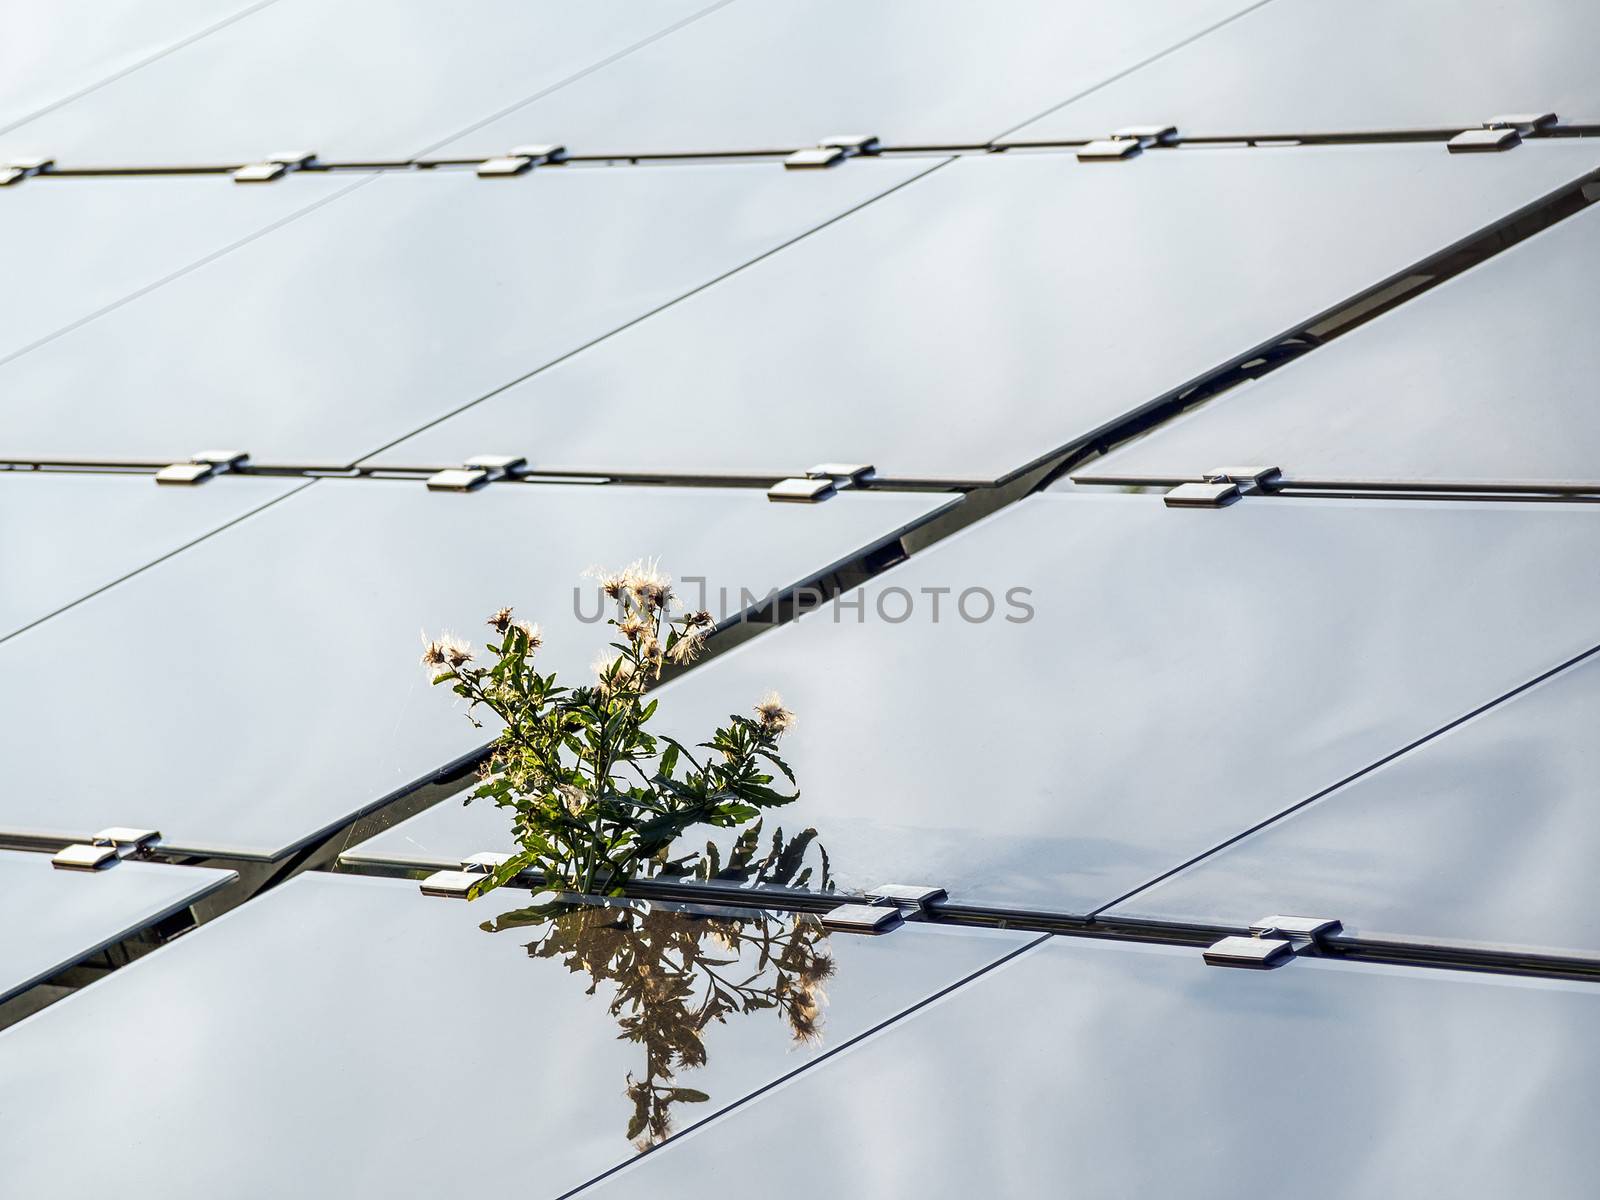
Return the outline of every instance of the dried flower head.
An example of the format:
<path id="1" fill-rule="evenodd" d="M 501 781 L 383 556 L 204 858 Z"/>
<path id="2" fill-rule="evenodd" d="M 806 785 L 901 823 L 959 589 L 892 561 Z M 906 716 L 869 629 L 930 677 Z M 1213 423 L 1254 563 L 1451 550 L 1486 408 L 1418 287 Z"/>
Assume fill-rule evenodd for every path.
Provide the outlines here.
<path id="1" fill-rule="evenodd" d="M 620 599 L 628 589 L 624 571 L 614 571 L 591 565 L 584 573 L 584 577 L 595 579 L 606 596 L 614 601 Z"/>
<path id="2" fill-rule="evenodd" d="M 764 730 L 776 736 L 786 732 L 795 724 L 795 714 L 785 707 L 779 694 L 774 691 L 764 696 L 754 709 L 760 724 Z"/>
<path id="3" fill-rule="evenodd" d="M 432 669 L 443 667 L 458 668 L 471 661 L 473 656 L 469 644 L 447 632 L 437 638 L 427 642 L 422 657 L 422 662 L 425 667 Z"/>
<path id="4" fill-rule="evenodd" d="M 658 559 L 640 559 L 629 565 L 623 573 L 625 584 L 635 604 L 649 611 L 664 610 L 672 597 L 671 577 L 660 570 Z"/>
<path id="5" fill-rule="evenodd" d="M 638 613 L 632 613 L 616 624 L 620 633 L 631 642 L 637 642 L 653 630 L 653 623 Z"/>
<path id="6" fill-rule="evenodd" d="M 527 647 L 529 654 L 540 648 L 543 643 L 543 635 L 541 627 L 537 624 L 519 621 L 514 623 L 516 628 L 521 631 L 527 642 Z"/>
<path id="7" fill-rule="evenodd" d="M 678 621 L 686 630 L 707 629 L 714 623 L 710 612 L 702 609 L 684 614 Z"/>
<path id="8" fill-rule="evenodd" d="M 636 670 L 634 663 L 626 657 L 610 655 L 602 652 L 591 665 L 596 676 L 598 689 L 603 696 L 609 696 L 619 690 L 626 690 L 632 681 Z"/>
<path id="9" fill-rule="evenodd" d="M 512 609 L 508 607 L 503 607 L 489 617 L 487 623 L 499 633 L 504 634 L 512 623 Z"/>
<path id="10" fill-rule="evenodd" d="M 469 643 L 446 632 L 437 641 L 450 667 L 460 667 L 471 661 L 473 656 Z"/>
<path id="11" fill-rule="evenodd" d="M 666 656 L 674 663 L 680 665 L 688 665 L 697 659 L 703 649 L 705 641 L 705 633 L 697 631 L 683 634 L 674 642 Z"/>

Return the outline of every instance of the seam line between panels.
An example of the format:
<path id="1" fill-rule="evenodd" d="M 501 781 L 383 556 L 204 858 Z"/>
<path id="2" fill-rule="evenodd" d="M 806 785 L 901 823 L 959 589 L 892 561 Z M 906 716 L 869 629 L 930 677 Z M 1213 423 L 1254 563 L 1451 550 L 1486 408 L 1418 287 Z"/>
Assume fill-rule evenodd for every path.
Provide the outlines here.
<path id="1" fill-rule="evenodd" d="M 496 121 L 628 56 L 658 40 L 678 31 L 731 4 L 734 0 L 719 1 L 682 19 L 541 90 L 479 120 L 413 153 L 412 159 L 420 158 L 449 143 Z"/>
<path id="2" fill-rule="evenodd" d="M 488 400 L 699 294 L 741 272 L 789 248 L 840 221 L 922 180 L 956 160 L 945 157 L 917 174 L 844 210 L 747 260 L 633 318 L 465 403 L 422 424 L 357 457 L 354 462 L 359 465 L 407 440 Z"/>
<path id="3" fill-rule="evenodd" d="M 723 1118 L 804 1073 L 819 1067 L 843 1052 L 865 1041 L 938 1001 L 1049 941 L 1052 935 L 1042 934 L 882 1020 L 804 1064 L 775 1078 L 730 1102 L 727 1106 L 680 1131 L 667 1140 L 634 1157 L 619 1162 L 578 1186 L 558 1195 L 554 1200 L 566 1200 L 660 1151 L 674 1146 L 678 1141 Z"/>
<path id="4" fill-rule="evenodd" d="M 0 645 L 53 618 L 181 553 L 303 491 L 317 480 L 309 479 L 303 483 L 157 557 L 12 631 L 0 636 Z"/>
<path id="5" fill-rule="evenodd" d="M 1009 136 L 1018 130 L 1148 66 L 1171 54 L 1252 13 L 1268 4 L 1272 0 L 1257 0 L 1257 2 L 1171 45 L 1144 59 L 1109 76 L 992 137 L 991 144 Z M 1143 119 L 1131 115 L 1127 120 Z"/>
<path id="6" fill-rule="evenodd" d="M 249 6 L 209 26 L 199 30 L 131 65 L 66 96 L 29 113 L 8 125 L 0 126 L 0 134 L 9 133 L 40 117 L 57 110 L 112 83 L 136 72 L 173 53 L 207 37 L 274 4 L 278 0 L 260 0 L 260 2 Z"/>
<path id="7" fill-rule="evenodd" d="M 1326 798 L 1337 791 L 1388 764 L 1420 748 L 1454 729 L 1600 653 L 1600 645 L 1595 645 L 1545 671 L 1504 693 L 1472 709 L 1298 802 L 1251 826 L 1092 910 L 1088 915 L 1091 920 L 1111 909 L 1306 807 Z"/>
<path id="8" fill-rule="evenodd" d="M 346 197 L 380 177 L 379 173 L 373 173 L 330 195 L 271 223 L 227 245 L 213 251 L 165 276 L 141 286 L 101 308 L 77 319 L 22 348 L 0 358 L 1 367 L 152 292 L 308 215 L 326 205 Z"/>

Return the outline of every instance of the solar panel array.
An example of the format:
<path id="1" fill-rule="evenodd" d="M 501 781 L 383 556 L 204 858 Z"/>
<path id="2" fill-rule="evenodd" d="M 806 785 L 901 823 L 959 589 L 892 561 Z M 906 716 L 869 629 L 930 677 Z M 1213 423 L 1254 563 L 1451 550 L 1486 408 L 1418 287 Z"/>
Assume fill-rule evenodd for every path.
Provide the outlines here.
<path id="1" fill-rule="evenodd" d="M 1592 416 L 1600 93 L 1587 53 L 1600 17 L 1574 0 L 994 4 L 635 0 L 457 6 L 374 0 L 23 1 L 0 16 L 0 243 L 14 284 L 0 295 L 0 754 L 0 1163 L 18 1195 L 73 1188 L 138 1196 L 406 1195 L 484 1186 L 535 1195 L 684 1194 L 736 1178 L 770 1195 L 1584 1195 L 1600 1001 L 1600 925 L 1588 911 L 1599 710 L 1600 426 Z M 709 657 L 660 686 L 662 730 L 690 738 L 774 687 L 801 716 L 783 745 L 803 791 L 781 822 L 822 831 L 838 893 L 663 882 L 556 910 L 526 880 L 467 905 L 422 893 L 415 880 L 514 845 L 503 813 L 459 802 L 484 740 L 416 668 L 420 629 L 469 631 L 505 602 L 544 625 L 546 665 L 571 679 L 603 640 L 581 572 L 655 555 L 720 622 Z M 878 937 L 841 931 L 834 908 L 856 903 L 885 920 Z"/>

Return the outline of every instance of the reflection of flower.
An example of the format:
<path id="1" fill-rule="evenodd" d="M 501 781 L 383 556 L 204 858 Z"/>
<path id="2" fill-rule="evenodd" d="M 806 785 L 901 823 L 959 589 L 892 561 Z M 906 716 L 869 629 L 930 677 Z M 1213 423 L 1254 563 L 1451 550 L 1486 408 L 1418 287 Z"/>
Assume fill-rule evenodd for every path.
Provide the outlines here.
<path id="1" fill-rule="evenodd" d="M 525 947 L 532 958 L 559 959 L 570 972 L 589 976 L 588 994 L 595 995 L 602 983 L 611 986 L 608 1014 L 618 1021 L 622 1038 L 644 1047 L 643 1072 L 626 1076 L 625 1093 L 633 1108 L 625 1136 L 641 1151 L 659 1143 L 673 1134 L 672 1105 L 708 1101 L 707 1093 L 675 1085 L 676 1073 L 706 1065 L 705 1030 L 713 1022 L 725 1023 L 729 1015 L 775 1010 L 797 1044 L 812 1044 L 822 1040 L 823 983 L 834 974 L 835 964 L 827 949 L 827 937 L 814 916 L 760 913 L 708 916 L 682 909 L 553 904 L 512 911 L 483 927 L 494 932 L 536 926 L 539 935 Z"/>

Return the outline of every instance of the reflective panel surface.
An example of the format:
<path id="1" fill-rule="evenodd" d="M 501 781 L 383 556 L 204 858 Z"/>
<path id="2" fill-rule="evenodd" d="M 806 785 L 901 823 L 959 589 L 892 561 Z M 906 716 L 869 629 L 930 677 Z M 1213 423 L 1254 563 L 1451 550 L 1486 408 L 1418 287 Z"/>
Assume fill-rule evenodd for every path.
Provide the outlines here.
<path id="1" fill-rule="evenodd" d="M 48 854 L 0 851 L 0 1002 L 119 940 L 142 931 L 236 878 L 233 872 L 125 860 L 93 873 L 55 869 Z"/>
<path id="2" fill-rule="evenodd" d="M 192 488 L 158 487 L 148 475 L 106 475 L 0 471 L 0 558 L 4 563 L 4 585 L 0 589 L 0 640 L 17 631 L 281 497 L 304 484 L 300 479 L 235 477 Z"/>
<path id="3" fill-rule="evenodd" d="M 108 177 L 33 180 L 0 189 L 0 253 L 15 284 L 0 290 L 0 361 L 111 306 L 354 186 L 351 176 L 302 175 L 278 187 L 238 187 L 228 176 Z M 11 453 L 14 426 L 9 416 L 0 425 L 0 453 Z"/>
<path id="4" fill-rule="evenodd" d="M 1191 1197 L 1215 1200 L 1275 1196 L 1330 1200 L 1359 1196 L 1586 1197 L 1592 1194 L 1587 1118 L 1598 1102 L 1600 991 L 1596 986 L 1298 960 L 1269 973 L 1205 966 L 1199 950 L 1058 937 L 599 1184 L 586 1197 L 689 1196 L 707 1179 L 756 1179 L 770 1200 L 799 1200 L 817 1195 Z M 880 1114 L 902 1109 L 909 1096 L 918 1099 L 917 1117 L 885 1133 Z"/>
<path id="5" fill-rule="evenodd" d="M 1600 919 L 1587 903 L 1600 837 L 1593 792 L 1600 769 L 1600 664 L 1591 659 L 1490 710 L 1116 907 L 1112 914 L 1244 925 L 1275 912 L 1334 915 L 1355 936 L 1436 943 L 1467 942 L 1600 955 Z"/>
<path id="6" fill-rule="evenodd" d="M 1007 140 L 1040 141 L 1101 137 L 1124 125 L 1163 122 L 1190 136 L 1305 134 L 1416 129 L 1468 129 L 1501 114 L 1553 111 L 1566 123 L 1600 120 L 1600 84 L 1588 51 L 1600 36 L 1600 7 L 1557 0 L 1462 0 L 1446 5 L 1419 0 L 1354 0 L 1333 7 L 1314 0 L 1274 0 L 1016 130 Z"/>
<path id="7" fill-rule="evenodd" d="M 1004 477 L 1235 361 L 1600 165 L 1600 148 L 1573 140 L 1525 147 L 1513 155 L 1448 155 L 1437 145 L 1151 152 L 1130 163 L 1089 165 L 1059 153 L 957 158 L 917 182 L 377 456 L 380 462 L 453 462 L 489 443 L 544 466 L 607 471 L 780 474 L 814 461 L 872 462 L 886 478 L 978 482 Z M 651 418 L 664 406 L 683 417 L 667 429 Z M 873 164 L 850 161 L 835 172 L 842 176 Z"/>
<path id="8" fill-rule="evenodd" d="M 817 827 L 842 890 L 898 881 L 946 888 L 954 902 L 1084 915 L 1600 642 L 1600 623 L 1589 600 L 1600 583 L 1600 526 L 1585 506 L 1249 498 L 1219 512 L 1166 509 L 1159 497 L 1039 495 L 924 551 L 833 604 L 742 645 L 660 691 L 662 731 L 696 742 L 744 698 L 775 688 L 799 719 L 782 744 L 803 796 L 780 813 L 785 829 Z M 450 805 L 388 831 L 381 847 L 401 859 L 510 849 L 485 840 L 498 814 Z"/>
<path id="9" fill-rule="evenodd" d="M 655 553 L 673 574 L 709 578 L 709 607 L 739 613 L 741 588 L 757 597 L 808 580 L 926 516 L 947 501 L 936 495 L 845 494 L 814 506 L 773 504 L 758 490 L 679 490 L 500 483 L 468 495 L 427 492 L 421 482 L 322 481 L 0 645 L 6 719 L 0 723 L 0 753 L 12 775 L 0 799 L 0 830 L 82 836 L 111 824 L 160 828 L 168 848 L 275 857 L 473 749 L 490 736 L 471 727 L 447 690 L 430 688 L 419 661 L 422 632 L 450 629 L 480 644 L 486 616 L 508 602 L 546 631 L 546 669 L 582 673 L 612 631 L 595 620 L 602 597 L 582 572 Z"/>
<path id="10" fill-rule="evenodd" d="M 1107 0 L 1000 0 L 982 9 L 894 0 L 864 6 L 844 0 L 818 0 L 782 5 L 738 0 L 440 147 L 440 157 L 486 157 L 522 143 L 562 141 L 575 153 L 647 153 L 796 148 L 835 134 L 867 133 L 892 146 L 982 144 L 1068 98 L 1087 90 L 1246 8 L 1251 0 L 1156 0 L 1130 7 Z"/>
<path id="11" fill-rule="evenodd" d="M 1489 483 L 1600 481 L 1600 408 L 1594 403 L 1594 381 L 1600 374 L 1600 346 L 1591 334 L 1600 311 L 1600 209 L 1590 207 L 1256 382 L 1234 389 L 1116 452 L 1081 466 L 1079 476 L 1155 478 L 1196 475 L 1226 462 L 1278 465 L 1287 479 L 1438 481 Z"/>
<path id="12" fill-rule="evenodd" d="M 284 150 L 315 152 L 325 161 L 402 161 L 608 60 L 709 7 L 704 0 L 594 0 L 578 5 L 488 0 L 453 7 L 420 0 L 279 0 L 0 136 L 0 157 L 52 152 L 63 166 L 241 164 Z"/>
<path id="13" fill-rule="evenodd" d="M 0 10 L 0 131 L 52 106 L 58 105 L 227 22 L 263 6 L 262 0 L 9 0 Z"/>
<path id="14" fill-rule="evenodd" d="M 719 909 L 710 917 L 659 908 L 647 915 L 591 907 L 556 916 L 525 911 L 530 896 L 503 891 L 471 903 L 422 897 L 415 883 L 306 874 L 131 966 L 98 986 L 0 1035 L 9 1089 L 31 1102 L 9 1109 L 0 1133 L 8 1180 L 25 1194 L 45 1188 L 84 1143 L 140 1146 L 138 1156 L 78 1155 L 75 1186 L 133 1197 L 211 1197 L 224 1179 L 232 1196 L 264 1196 L 288 1190 L 356 1197 L 441 1194 L 459 1188 L 465 1163 L 476 1176 L 524 1181 L 535 1195 L 558 1195 L 998 961 L 1028 942 L 1030 935 L 910 924 L 886 936 L 826 935 L 814 920 Z M 493 1094 L 494 1081 L 533 1080 L 547 1100 L 526 1103 Z M 62 1088 L 60 1078 L 91 1071 L 94 1087 Z"/>
<path id="15" fill-rule="evenodd" d="M 850 172 L 787 172 L 775 164 L 624 169 L 551 168 L 513 179 L 482 179 L 469 172 L 386 174 L 363 182 L 348 194 L 0 367 L 4 438 L 13 456 L 185 457 L 198 448 L 220 445 L 247 450 L 257 462 L 343 466 L 633 320 L 930 167 L 926 160 L 861 164 Z M 651 429 L 673 428 L 673 406 L 655 404 L 646 423 Z M 505 449 L 499 432 L 486 443 L 438 467 Z M 290 177 L 262 189 L 297 193 L 305 178 Z M 815 460 L 799 460 L 781 470 L 801 471 Z"/>

